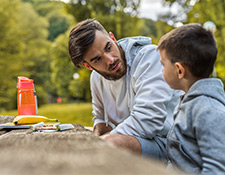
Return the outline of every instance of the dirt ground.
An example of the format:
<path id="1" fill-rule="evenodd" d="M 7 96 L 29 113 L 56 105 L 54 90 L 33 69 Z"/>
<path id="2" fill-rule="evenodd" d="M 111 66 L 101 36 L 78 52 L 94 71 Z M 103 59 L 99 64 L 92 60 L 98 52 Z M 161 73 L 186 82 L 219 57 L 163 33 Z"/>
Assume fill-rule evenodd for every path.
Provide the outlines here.
<path id="1" fill-rule="evenodd" d="M 154 174 L 158 175 L 163 174 L 177 174 L 174 172 L 166 169 L 165 165 L 143 157 L 122 149 L 116 148 L 99 139 L 90 131 L 79 125 L 75 125 L 75 128 L 71 130 L 59 132 L 34 132 L 29 129 L 6 131 L 0 130 L 0 175 L 13 174 L 19 174 L 23 175 L 30 174 L 60 174 L 64 175 L 75 174 L 117 174 L 127 175 L 138 174 Z M 13 118 L 2 116 L 0 116 L 0 123 L 10 122 Z"/>

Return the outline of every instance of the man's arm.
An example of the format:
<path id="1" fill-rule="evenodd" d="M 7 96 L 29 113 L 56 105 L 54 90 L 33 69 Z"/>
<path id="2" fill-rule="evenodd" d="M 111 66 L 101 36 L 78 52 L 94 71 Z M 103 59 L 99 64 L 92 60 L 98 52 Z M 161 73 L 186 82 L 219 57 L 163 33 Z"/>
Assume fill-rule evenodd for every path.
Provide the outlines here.
<path id="1" fill-rule="evenodd" d="M 112 127 L 108 125 L 107 127 L 106 124 L 107 123 L 99 123 L 97 124 L 96 124 L 93 130 L 93 133 L 98 136 L 100 136 L 109 132 L 112 130 Z"/>
<path id="2" fill-rule="evenodd" d="M 133 136 L 137 136 L 145 138 L 152 138 L 156 135 L 161 133 L 162 129 L 167 125 L 166 118 L 168 115 L 167 106 L 170 102 L 173 96 L 173 90 L 169 88 L 168 84 L 165 81 L 162 74 L 162 66 L 160 62 L 160 58 L 159 54 L 156 49 L 156 46 L 150 45 L 152 46 L 147 46 L 140 50 L 133 62 L 130 81 L 129 85 L 130 87 L 130 102 L 131 106 L 130 116 L 127 118 L 114 129 L 109 133 L 114 134 L 120 134 Z M 172 114 L 168 117 L 172 118 Z M 168 126 L 170 125 L 168 122 Z M 167 133 L 168 129 L 165 133 Z"/>
<path id="3" fill-rule="evenodd" d="M 90 83 L 91 83 L 92 104 L 92 108 L 93 108 L 92 114 L 94 115 L 93 119 L 94 123 L 93 133 L 98 136 L 108 133 L 113 129 L 111 125 L 111 122 L 105 119 L 104 98 L 103 100 L 103 91 L 101 87 L 101 84 L 100 76 L 97 75 L 99 74 L 93 71 L 91 75 Z M 109 100 L 110 100 L 108 97 L 106 98 Z"/>

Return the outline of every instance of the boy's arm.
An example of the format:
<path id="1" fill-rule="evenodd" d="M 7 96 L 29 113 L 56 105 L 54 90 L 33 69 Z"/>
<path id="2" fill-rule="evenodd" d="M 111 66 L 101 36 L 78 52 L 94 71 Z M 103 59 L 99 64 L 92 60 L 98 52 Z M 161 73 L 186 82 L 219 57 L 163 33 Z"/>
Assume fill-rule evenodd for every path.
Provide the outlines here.
<path id="1" fill-rule="evenodd" d="M 211 108 L 204 110 L 206 108 L 203 108 L 204 112 L 199 115 L 196 115 L 195 118 L 194 126 L 193 126 L 196 131 L 196 137 L 203 163 L 202 164 L 202 170 L 201 174 L 224 174 L 225 170 L 225 158 L 224 154 L 225 148 L 225 115 L 224 111 L 222 111 L 213 107 L 214 109 Z"/>

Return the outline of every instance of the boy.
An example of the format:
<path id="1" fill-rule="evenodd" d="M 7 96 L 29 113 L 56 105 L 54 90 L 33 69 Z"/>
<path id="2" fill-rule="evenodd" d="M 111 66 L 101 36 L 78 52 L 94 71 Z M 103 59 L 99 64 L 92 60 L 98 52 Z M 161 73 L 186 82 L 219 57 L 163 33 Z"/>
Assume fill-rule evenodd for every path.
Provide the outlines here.
<path id="1" fill-rule="evenodd" d="M 213 70 L 213 66 L 215 62 L 217 54 L 217 49 L 215 40 L 212 33 L 208 31 L 198 24 L 188 24 L 173 30 L 162 37 L 159 42 L 157 50 L 160 50 L 161 62 L 163 65 L 163 76 L 171 88 L 183 90 L 185 93 L 181 98 L 180 102 L 174 112 L 174 123 L 169 132 L 167 138 L 167 150 L 168 156 L 172 164 L 189 173 L 212 174 L 225 174 L 225 99 L 223 83 L 218 79 L 209 77 Z"/>

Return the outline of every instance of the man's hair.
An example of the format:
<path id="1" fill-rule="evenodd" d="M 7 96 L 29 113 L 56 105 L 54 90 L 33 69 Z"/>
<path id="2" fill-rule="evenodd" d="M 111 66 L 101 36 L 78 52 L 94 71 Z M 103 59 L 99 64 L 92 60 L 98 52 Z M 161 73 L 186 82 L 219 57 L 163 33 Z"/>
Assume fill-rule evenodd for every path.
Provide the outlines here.
<path id="1" fill-rule="evenodd" d="M 88 19 L 78 23 L 71 31 L 69 37 L 69 46 L 68 44 L 69 52 L 70 56 L 73 63 L 76 67 L 80 68 L 80 64 L 83 62 L 84 56 L 86 52 L 93 43 L 95 38 L 95 31 L 98 30 L 108 34 L 104 28 L 97 20 L 93 19 Z"/>
<path id="2" fill-rule="evenodd" d="M 168 57 L 172 63 L 180 62 L 187 66 L 193 76 L 200 78 L 205 78 L 209 77 L 213 70 L 213 67 L 216 60 L 217 54 L 217 49 L 215 40 L 212 32 L 203 28 L 200 24 L 192 23 L 193 24 L 188 24 L 177 28 L 164 35 L 160 40 L 158 44 L 158 49 L 161 50 L 165 49 L 166 53 Z"/>

